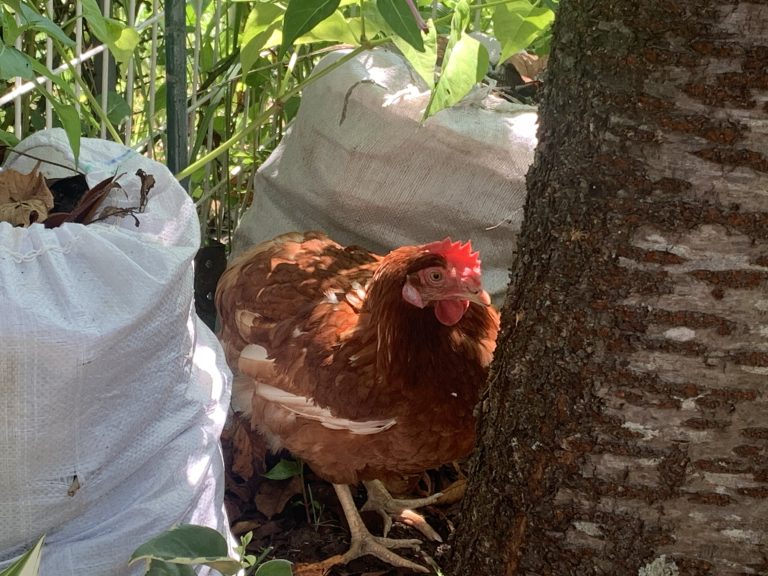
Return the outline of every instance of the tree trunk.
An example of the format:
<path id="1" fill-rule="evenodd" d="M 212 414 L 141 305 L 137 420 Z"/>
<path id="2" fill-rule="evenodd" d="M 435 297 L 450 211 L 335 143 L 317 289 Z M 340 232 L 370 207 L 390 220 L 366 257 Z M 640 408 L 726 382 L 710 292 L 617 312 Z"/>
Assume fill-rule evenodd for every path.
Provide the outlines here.
<path id="1" fill-rule="evenodd" d="M 768 574 L 768 2 L 732 0 L 562 0 L 541 114 L 540 145 L 529 178 L 529 197 L 488 392 L 480 409 L 480 437 L 450 564 L 456 576 L 676 574 L 699 575 Z"/>

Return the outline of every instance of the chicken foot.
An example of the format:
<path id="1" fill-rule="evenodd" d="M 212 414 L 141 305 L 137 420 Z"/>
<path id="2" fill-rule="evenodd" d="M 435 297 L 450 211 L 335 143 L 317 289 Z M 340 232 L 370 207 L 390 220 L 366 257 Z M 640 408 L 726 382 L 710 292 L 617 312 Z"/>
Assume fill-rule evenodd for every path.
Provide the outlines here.
<path id="1" fill-rule="evenodd" d="M 390 550 L 392 548 L 410 548 L 417 551 L 422 543 L 417 539 L 395 539 L 373 536 L 364 524 L 355 504 L 348 485 L 340 484 L 332 484 L 335 490 L 344 512 L 349 526 L 351 539 L 350 548 L 345 554 L 335 556 L 326 560 L 322 564 L 328 567 L 337 564 L 345 564 L 363 555 L 372 555 L 393 566 L 406 568 L 423 573 L 430 572 L 426 568 L 402 557 Z"/>
<path id="2" fill-rule="evenodd" d="M 393 498 L 382 482 L 377 480 L 363 482 L 369 498 L 361 509 L 363 511 L 375 511 L 381 516 L 384 522 L 383 533 L 385 537 L 391 528 L 393 518 L 417 529 L 426 537 L 433 541 L 442 542 L 442 538 L 429 524 L 423 516 L 413 511 L 412 509 L 435 504 L 443 494 L 437 493 L 425 498 L 413 499 L 399 499 Z"/>

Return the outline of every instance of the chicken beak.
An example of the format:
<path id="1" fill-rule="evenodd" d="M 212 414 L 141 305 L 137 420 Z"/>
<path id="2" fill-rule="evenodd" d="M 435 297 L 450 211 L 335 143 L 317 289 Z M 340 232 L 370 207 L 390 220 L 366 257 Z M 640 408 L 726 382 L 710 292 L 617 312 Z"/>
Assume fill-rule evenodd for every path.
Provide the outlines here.
<path id="1" fill-rule="evenodd" d="M 491 299 L 487 291 L 478 286 L 465 285 L 464 298 L 469 301 L 475 303 L 485 306 L 491 306 Z"/>

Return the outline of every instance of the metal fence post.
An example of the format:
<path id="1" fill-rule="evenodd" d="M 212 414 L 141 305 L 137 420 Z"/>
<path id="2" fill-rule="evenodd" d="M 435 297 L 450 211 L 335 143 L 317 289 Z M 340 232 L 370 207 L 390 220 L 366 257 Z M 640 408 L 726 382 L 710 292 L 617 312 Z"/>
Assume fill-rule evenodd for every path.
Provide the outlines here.
<path id="1" fill-rule="evenodd" d="M 188 132 L 187 111 L 186 37 L 186 25 L 185 2 L 181 0 L 167 0 L 165 12 L 165 38 L 167 97 L 167 165 L 171 172 L 176 174 L 188 165 L 188 155 L 187 136 Z M 188 178 L 180 183 L 186 188 L 188 187 Z"/>

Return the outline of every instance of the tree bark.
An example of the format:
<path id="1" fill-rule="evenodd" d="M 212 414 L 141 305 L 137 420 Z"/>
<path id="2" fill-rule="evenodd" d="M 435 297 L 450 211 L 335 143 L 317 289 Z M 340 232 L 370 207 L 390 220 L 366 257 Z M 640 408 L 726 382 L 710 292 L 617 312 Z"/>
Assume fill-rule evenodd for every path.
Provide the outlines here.
<path id="1" fill-rule="evenodd" d="M 480 408 L 480 435 L 450 563 L 455 576 L 638 574 L 723 575 L 768 574 L 768 4 L 763 0 L 690 0 L 683 2 L 648 0 L 563 0 L 555 27 L 555 39 L 541 112 L 540 145 L 528 178 L 529 196 L 487 394 Z"/>

